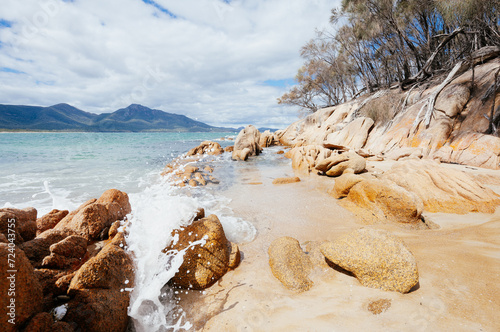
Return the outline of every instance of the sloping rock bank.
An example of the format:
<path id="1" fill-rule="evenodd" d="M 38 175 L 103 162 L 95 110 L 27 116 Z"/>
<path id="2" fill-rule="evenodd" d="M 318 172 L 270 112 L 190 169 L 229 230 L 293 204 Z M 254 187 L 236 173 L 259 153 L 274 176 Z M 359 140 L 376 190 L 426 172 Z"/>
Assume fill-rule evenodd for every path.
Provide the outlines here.
<path id="1" fill-rule="evenodd" d="M 496 135 L 489 135 L 489 119 L 491 112 L 496 96 L 493 92 L 495 73 L 500 66 L 500 59 L 496 58 L 486 63 L 476 66 L 474 73 L 470 70 L 458 76 L 438 94 L 430 123 L 427 125 L 422 114 L 432 94 L 437 92 L 437 84 L 433 86 L 416 87 L 408 91 L 384 91 L 365 104 L 366 97 L 344 104 L 319 110 L 276 134 L 282 144 L 307 149 L 306 156 L 312 153 L 321 155 L 323 159 L 328 157 L 321 148 L 362 150 L 367 154 L 395 160 L 410 156 L 421 158 L 434 159 L 444 162 L 494 169 L 500 169 L 500 138 Z M 472 78 L 474 74 L 474 87 L 472 90 Z M 304 167 L 299 163 L 298 168 Z"/>

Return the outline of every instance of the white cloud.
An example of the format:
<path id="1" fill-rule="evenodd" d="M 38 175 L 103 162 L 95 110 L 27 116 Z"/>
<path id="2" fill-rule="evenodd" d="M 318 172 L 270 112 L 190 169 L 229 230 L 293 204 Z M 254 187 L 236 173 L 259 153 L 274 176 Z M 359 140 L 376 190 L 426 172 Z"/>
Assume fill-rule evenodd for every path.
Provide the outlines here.
<path id="1" fill-rule="evenodd" d="M 228 3 L 220 0 L 156 0 L 157 7 L 139 0 L 22 0 L 1 0 L 0 20 L 9 21 L 11 26 L 0 27 L 0 67 L 9 68 L 0 72 L 0 103 L 40 105 L 45 106 L 65 102 L 90 112 L 110 112 L 134 103 L 188 116 L 213 125 L 237 126 L 252 123 L 257 125 L 284 127 L 296 119 L 296 109 L 276 105 L 276 100 L 286 89 L 263 83 L 269 80 L 283 80 L 293 78 L 302 61 L 299 56 L 299 48 L 314 36 L 314 29 L 327 26 L 331 8 L 340 1 L 316 0 L 234 0 Z M 167 9 L 175 18 L 159 10 L 157 6 Z"/>

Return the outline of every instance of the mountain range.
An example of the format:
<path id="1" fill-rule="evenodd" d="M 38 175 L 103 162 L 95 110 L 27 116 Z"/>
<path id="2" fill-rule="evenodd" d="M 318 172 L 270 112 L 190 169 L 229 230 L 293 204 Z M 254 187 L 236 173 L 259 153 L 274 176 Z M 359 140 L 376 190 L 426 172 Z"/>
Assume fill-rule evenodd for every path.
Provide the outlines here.
<path id="1" fill-rule="evenodd" d="M 174 132 L 211 132 L 232 131 L 236 129 L 228 128 L 214 127 L 179 114 L 168 113 L 157 109 L 151 109 L 142 105 L 134 104 L 111 113 L 96 114 L 83 111 L 67 104 L 59 104 L 47 107 L 15 105 L 0 105 L 0 130 L 52 131 L 77 131 L 100 132 L 136 132 L 151 131 Z"/>

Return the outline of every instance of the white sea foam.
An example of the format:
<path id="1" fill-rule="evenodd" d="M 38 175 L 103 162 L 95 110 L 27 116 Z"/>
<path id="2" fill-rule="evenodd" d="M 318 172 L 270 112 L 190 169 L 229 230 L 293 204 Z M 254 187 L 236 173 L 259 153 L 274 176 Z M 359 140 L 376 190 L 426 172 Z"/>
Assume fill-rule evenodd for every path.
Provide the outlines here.
<path id="1" fill-rule="evenodd" d="M 193 218 L 197 209 L 204 208 L 207 214 L 216 214 L 219 218 L 229 240 L 237 243 L 252 241 L 256 234 L 256 230 L 250 223 L 232 215 L 232 211 L 227 206 L 229 200 L 217 194 L 210 194 L 205 188 L 181 189 L 172 186 L 164 180 L 139 193 L 130 195 L 131 204 L 134 209 L 129 217 L 130 223 L 127 237 L 128 249 L 134 258 L 135 264 L 135 284 L 132 292 L 129 313 L 133 320 L 135 328 L 138 332 L 153 331 L 181 331 L 191 329 L 191 324 L 185 320 L 184 315 L 174 315 L 178 309 L 171 289 L 166 284 L 174 275 L 182 263 L 183 253 L 161 252 L 174 240 L 171 235 L 173 230 L 188 224 Z"/>

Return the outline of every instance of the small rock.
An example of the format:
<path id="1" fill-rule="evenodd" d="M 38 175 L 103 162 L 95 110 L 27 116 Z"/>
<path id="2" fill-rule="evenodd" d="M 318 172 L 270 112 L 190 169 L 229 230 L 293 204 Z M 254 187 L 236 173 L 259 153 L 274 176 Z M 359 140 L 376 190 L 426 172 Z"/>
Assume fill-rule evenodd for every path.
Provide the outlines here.
<path id="1" fill-rule="evenodd" d="M 234 243 L 230 242 L 229 243 L 230 247 L 231 246 L 230 250 L 230 254 L 228 264 L 228 268 L 232 270 L 237 268 L 239 266 L 241 259 L 241 254 L 238 245 Z"/>
<path id="2" fill-rule="evenodd" d="M 283 184 L 287 184 L 299 182 L 301 181 L 299 177 L 287 177 L 283 178 L 278 178 L 274 179 L 272 183 L 276 185 Z"/>
<path id="3" fill-rule="evenodd" d="M 373 301 L 368 304 L 368 310 L 373 313 L 371 314 L 377 315 L 388 310 L 391 306 L 391 300 L 387 299 L 381 299 L 379 300 Z"/>

